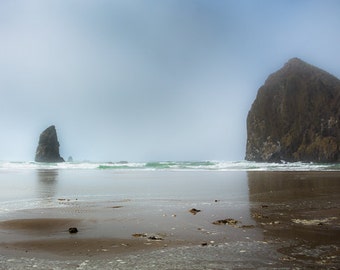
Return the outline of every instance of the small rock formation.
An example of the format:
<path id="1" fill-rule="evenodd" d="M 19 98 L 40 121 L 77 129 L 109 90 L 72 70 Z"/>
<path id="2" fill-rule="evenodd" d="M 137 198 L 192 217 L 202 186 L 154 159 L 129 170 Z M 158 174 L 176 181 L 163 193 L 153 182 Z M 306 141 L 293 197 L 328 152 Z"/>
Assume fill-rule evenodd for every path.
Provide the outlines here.
<path id="1" fill-rule="evenodd" d="M 328 73 L 297 58 L 293 58 L 286 63 L 283 68 L 269 76 L 265 83 L 258 91 L 257 96 L 248 114 L 247 121 L 247 137 L 246 160 L 261 162 L 299 161 L 308 162 L 340 162 L 340 156 L 339 152 L 340 146 L 340 80 Z"/>
<path id="2" fill-rule="evenodd" d="M 70 227 L 72 228 L 68 228 L 70 229 L 68 230 L 70 234 L 73 234 L 78 233 L 78 229 L 75 227 Z"/>
<path id="3" fill-rule="evenodd" d="M 190 209 L 189 212 L 193 214 L 194 215 L 195 215 L 200 212 L 201 212 L 201 210 L 194 208 Z"/>
<path id="4" fill-rule="evenodd" d="M 226 225 L 226 224 L 228 225 L 235 226 L 237 225 L 239 221 L 236 220 L 232 218 L 226 218 L 226 219 L 214 221 L 212 224 L 217 225 L 222 225 L 222 224 Z"/>
<path id="5" fill-rule="evenodd" d="M 147 237 L 147 234 L 145 233 L 135 233 L 131 235 L 134 237 L 139 238 L 143 238 Z"/>
<path id="6" fill-rule="evenodd" d="M 153 235 L 149 236 L 145 233 L 136 233 L 131 235 L 134 237 L 139 238 L 147 238 L 149 240 L 161 241 L 165 239 L 164 238 L 158 235 Z"/>
<path id="7" fill-rule="evenodd" d="M 60 156 L 59 151 L 59 144 L 55 127 L 56 126 L 52 125 L 42 132 L 39 139 L 39 143 L 36 151 L 35 160 L 37 162 L 64 162 L 64 159 Z"/>

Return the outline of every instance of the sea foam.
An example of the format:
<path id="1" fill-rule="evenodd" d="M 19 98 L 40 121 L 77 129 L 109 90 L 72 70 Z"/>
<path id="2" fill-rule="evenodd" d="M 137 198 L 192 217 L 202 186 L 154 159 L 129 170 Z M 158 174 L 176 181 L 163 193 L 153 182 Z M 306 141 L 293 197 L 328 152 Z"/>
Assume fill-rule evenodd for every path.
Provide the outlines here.
<path id="1" fill-rule="evenodd" d="M 0 164 L 0 170 L 13 170 L 36 169 L 42 169 L 46 170 L 53 169 L 59 169 L 66 170 L 70 169 L 99 170 L 146 170 L 150 171 L 161 170 L 165 170 L 184 171 L 188 170 L 201 171 L 201 170 L 208 171 L 340 171 L 340 164 L 330 164 L 308 163 L 297 162 L 289 163 L 261 163 L 245 161 L 167 161 L 145 162 L 74 162 L 52 163 L 40 163 L 31 161 L 27 162 L 6 162 L 2 161 Z"/>

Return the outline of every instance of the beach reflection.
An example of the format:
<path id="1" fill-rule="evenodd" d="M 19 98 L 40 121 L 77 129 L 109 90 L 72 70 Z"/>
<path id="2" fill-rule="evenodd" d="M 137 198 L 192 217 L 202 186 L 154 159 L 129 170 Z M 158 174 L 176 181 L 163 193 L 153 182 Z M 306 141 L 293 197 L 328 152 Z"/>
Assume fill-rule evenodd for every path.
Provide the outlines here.
<path id="1" fill-rule="evenodd" d="M 37 170 L 37 186 L 36 190 L 38 194 L 37 195 L 38 198 L 43 199 L 43 201 L 50 202 L 52 198 L 54 198 L 56 194 L 57 190 L 58 177 L 59 173 L 57 169 L 50 169 L 48 170 L 44 169 L 40 169 L 42 170 Z"/>
<path id="2" fill-rule="evenodd" d="M 323 196 L 331 196 L 339 194 L 340 186 L 340 172 L 268 172 L 248 171 L 248 182 L 250 202 L 257 203 L 273 203 L 306 199 L 319 199 Z"/>
<path id="3" fill-rule="evenodd" d="M 256 221 L 258 227 L 263 230 L 263 241 L 278 244 L 278 251 L 284 256 L 283 259 L 290 261 L 299 261 L 313 264 L 320 261 L 324 264 L 336 264 L 340 262 L 337 258 L 338 250 L 336 247 L 340 245 L 339 215 L 340 205 L 340 172 L 265 172 L 248 172 L 248 179 L 250 210 L 252 218 Z"/>

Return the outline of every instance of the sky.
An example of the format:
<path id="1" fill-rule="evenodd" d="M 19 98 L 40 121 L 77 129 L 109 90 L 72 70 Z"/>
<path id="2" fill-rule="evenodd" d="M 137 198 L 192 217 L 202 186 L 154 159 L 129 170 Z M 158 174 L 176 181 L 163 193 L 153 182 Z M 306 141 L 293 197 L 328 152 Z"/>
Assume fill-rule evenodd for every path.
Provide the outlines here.
<path id="1" fill-rule="evenodd" d="M 60 146 L 60 153 L 66 160 L 69 155 L 75 160 L 107 161 L 214 160 L 244 160 L 246 139 L 246 117 L 259 89 L 269 75 L 279 69 L 291 58 L 296 57 L 325 70 L 339 78 L 340 74 L 339 32 L 340 26 L 340 1 L 320 0 L 160 0 L 0 0 L 0 161 L 29 161 L 34 159 L 40 133 L 50 125 L 56 125 Z"/>

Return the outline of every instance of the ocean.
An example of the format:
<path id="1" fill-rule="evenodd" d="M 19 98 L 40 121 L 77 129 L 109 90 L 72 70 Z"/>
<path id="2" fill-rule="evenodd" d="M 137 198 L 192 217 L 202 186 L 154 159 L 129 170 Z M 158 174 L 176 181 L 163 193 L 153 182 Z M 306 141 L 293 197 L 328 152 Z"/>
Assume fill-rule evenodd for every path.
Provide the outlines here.
<path id="1" fill-rule="evenodd" d="M 30 161 L 28 162 L 0 162 L 0 213 L 15 210 L 42 206 L 41 200 L 49 202 L 51 207 L 61 206 L 59 202 L 52 199 L 69 197 L 86 200 L 105 200 L 110 197 L 118 199 L 135 198 L 143 199 L 147 196 L 155 198 L 162 197 L 175 198 L 181 194 L 202 199 L 203 193 L 215 196 L 221 191 L 213 187 L 225 186 L 225 190 L 242 184 L 242 196 L 247 195 L 248 190 L 247 183 L 248 179 L 247 172 L 257 171 L 262 172 L 335 172 L 340 171 L 340 164 L 292 163 L 260 163 L 244 161 L 189 161 L 179 162 L 171 161 L 149 162 L 75 162 L 53 163 L 39 163 Z M 222 196 L 239 196 L 241 193 L 227 192 Z M 191 188 L 195 185 L 199 188 Z"/>

